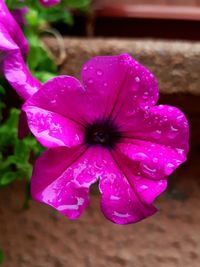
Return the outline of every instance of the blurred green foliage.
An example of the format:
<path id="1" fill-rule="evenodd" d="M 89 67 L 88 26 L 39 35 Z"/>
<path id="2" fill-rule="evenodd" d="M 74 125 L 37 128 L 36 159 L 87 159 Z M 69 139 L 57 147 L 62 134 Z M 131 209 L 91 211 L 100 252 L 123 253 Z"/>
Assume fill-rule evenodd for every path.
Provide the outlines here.
<path id="1" fill-rule="evenodd" d="M 4 260 L 4 254 L 2 250 L 0 250 L 0 264 L 3 264 Z"/>
<path id="2" fill-rule="evenodd" d="M 40 5 L 38 0 L 26 0 L 22 1 L 16 0 L 5 0 L 6 4 L 11 11 L 22 7 L 26 6 L 30 9 L 26 15 L 26 20 L 27 22 L 23 29 L 30 46 L 30 50 L 27 63 L 33 75 L 43 82 L 58 74 L 58 68 L 48 52 L 40 38 L 42 33 L 47 29 L 51 29 L 51 23 L 59 22 L 70 25 L 73 25 L 73 19 L 72 10 L 77 9 L 83 11 L 87 11 L 91 0 L 62 0 L 60 4 L 50 8 L 45 8 Z M 6 99 L 7 89 L 8 84 L 4 89 L 3 86 L 4 82 L 0 82 L 0 160 L 0 187 L 5 186 L 18 179 L 24 179 L 29 182 L 32 170 L 32 162 L 39 156 L 43 149 L 37 142 L 35 138 L 30 135 L 22 140 L 18 140 L 18 123 L 20 110 L 16 108 L 9 109 L 6 105 L 4 99 Z M 0 253 L 0 261 L 2 256 Z"/>
<path id="3" fill-rule="evenodd" d="M 8 184 L 17 179 L 25 179 L 29 180 L 31 176 L 32 169 L 31 160 L 33 161 L 35 158 L 39 156 L 43 149 L 37 142 L 35 138 L 31 136 L 26 137 L 22 140 L 18 139 L 18 122 L 20 110 L 13 108 L 8 111 L 9 113 L 8 117 L 4 122 L 2 115 L 0 119 L 0 186 L 4 186 Z M 5 90 L 1 87 L 0 95 L 5 94 Z M 0 114 L 2 114 L 2 109 L 6 107 L 1 104 Z M 33 158 L 32 160 L 31 155 Z"/>

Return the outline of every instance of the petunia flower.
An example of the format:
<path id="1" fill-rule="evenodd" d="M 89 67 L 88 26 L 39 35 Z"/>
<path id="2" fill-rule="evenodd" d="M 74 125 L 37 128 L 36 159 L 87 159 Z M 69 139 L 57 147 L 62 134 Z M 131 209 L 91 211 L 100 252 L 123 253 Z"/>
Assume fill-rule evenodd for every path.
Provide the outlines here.
<path id="1" fill-rule="evenodd" d="M 45 83 L 40 90 L 36 93 L 24 104 L 23 109 L 26 113 L 30 129 L 40 143 L 49 149 L 36 161 L 31 180 L 31 191 L 33 199 L 47 204 L 53 207 L 63 214 L 71 219 L 75 219 L 80 216 L 89 203 L 89 189 L 92 184 L 99 181 L 99 188 L 101 195 L 101 209 L 107 219 L 119 224 L 125 224 L 139 221 L 153 214 L 157 211 L 153 204 L 154 199 L 165 190 L 167 185 L 166 177 L 172 173 L 181 163 L 185 161 L 188 150 L 188 123 L 183 113 L 175 107 L 163 105 L 156 105 L 158 98 L 158 86 L 155 77 L 145 68 L 127 54 L 116 56 L 98 56 L 88 61 L 84 66 L 81 73 L 82 83 L 70 76 L 58 76 Z"/>
<path id="2" fill-rule="evenodd" d="M 21 29 L 11 14 L 3 0 L 0 0 L 0 41 L 1 39 L 0 46 L 0 72 L 3 73 L 10 84 L 23 99 L 27 99 L 40 88 L 40 82 L 32 76 L 24 61 L 26 59 L 29 48 L 28 43 Z"/>
<path id="3" fill-rule="evenodd" d="M 45 7 L 51 7 L 60 3 L 60 0 L 39 0 L 39 1 L 41 4 L 42 5 Z"/>

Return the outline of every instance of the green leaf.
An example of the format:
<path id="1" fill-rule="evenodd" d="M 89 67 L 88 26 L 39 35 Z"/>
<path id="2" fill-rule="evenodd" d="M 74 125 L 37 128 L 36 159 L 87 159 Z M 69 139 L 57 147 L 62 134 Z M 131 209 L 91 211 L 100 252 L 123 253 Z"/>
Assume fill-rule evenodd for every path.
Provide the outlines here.
<path id="1" fill-rule="evenodd" d="M 0 264 L 2 264 L 3 263 L 5 258 L 4 254 L 2 250 L 0 250 Z"/>
<path id="2" fill-rule="evenodd" d="M 91 2 L 90 0 L 65 0 L 64 3 L 68 6 L 74 8 L 83 8 L 88 7 Z"/>
<path id="3" fill-rule="evenodd" d="M 15 180 L 16 178 L 16 173 L 14 172 L 9 171 L 11 172 L 7 172 L 0 176 L 0 186 L 4 186 L 9 184 Z"/>

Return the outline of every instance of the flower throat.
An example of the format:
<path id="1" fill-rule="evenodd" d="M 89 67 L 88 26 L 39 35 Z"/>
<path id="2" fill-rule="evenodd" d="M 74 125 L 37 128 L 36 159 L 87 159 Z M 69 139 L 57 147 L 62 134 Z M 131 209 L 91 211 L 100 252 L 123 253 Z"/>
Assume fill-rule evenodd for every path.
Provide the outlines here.
<path id="1" fill-rule="evenodd" d="M 85 131 L 85 143 L 91 146 L 94 145 L 100 145 L 109 148 L 114 148 L 117 143 L 120 139 L 121 138 L 121 134 L 117 126 L 110 120 L 109 119 L 105 120 L 97 121 L 93 123 L 86 126 Z"/>

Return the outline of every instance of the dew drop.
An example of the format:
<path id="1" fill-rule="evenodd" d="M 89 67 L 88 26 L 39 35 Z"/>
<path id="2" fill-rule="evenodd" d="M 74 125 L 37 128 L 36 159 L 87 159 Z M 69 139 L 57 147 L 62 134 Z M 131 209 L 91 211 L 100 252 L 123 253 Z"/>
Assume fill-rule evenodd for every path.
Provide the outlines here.
<path id="1" fill-rule="evenodd" d="M 107 87 L 108 85 L 107 81 L 106 83 L 105 81 L 103 84 L 104 87 Z"/>
<path id="2" fill-rule="evenodd" d="M 171 126 L 170 129 L 170 131 L 168 135 L 170 139 L 171 138 L 172 139 L 176 137 L 178 133 L 178 129 L 176 128 L 173 127 L 175 126 Z"/>
<path id="3" fill-rule="evenodd" d="M 156 131 L 152 133 L 152 137 L 154 137 L 156 139 L 160 139 L 161 138 L 161 134 L 162 134 L 161 130 L 156 130 Z"/>
<path id="4" fill-rule="evenodd" d="M 90 78 L 88 81 L 89 84 L 92 84 L 93 82 L 92 78 L 91 80 Z"/>
<path id="5" fill-rule="evenodd" d="M 158 163 L 158 158 L 156 157 L 154 157 L 153 160 L 154 163 Z"/>
<path id="6" fill-rule="evenodd" d="M 100 70 L 96 70 L 98 71 L 96 72 L 98 76 L 102 76 L 103 74 L 104 73 Z"/>
<path id="7" fill-rule="evenodd" d="M 135 76 L 135 81 L 138 82 L 140 82 L 140 78 L 137 76 L 136 78 Z"/>

